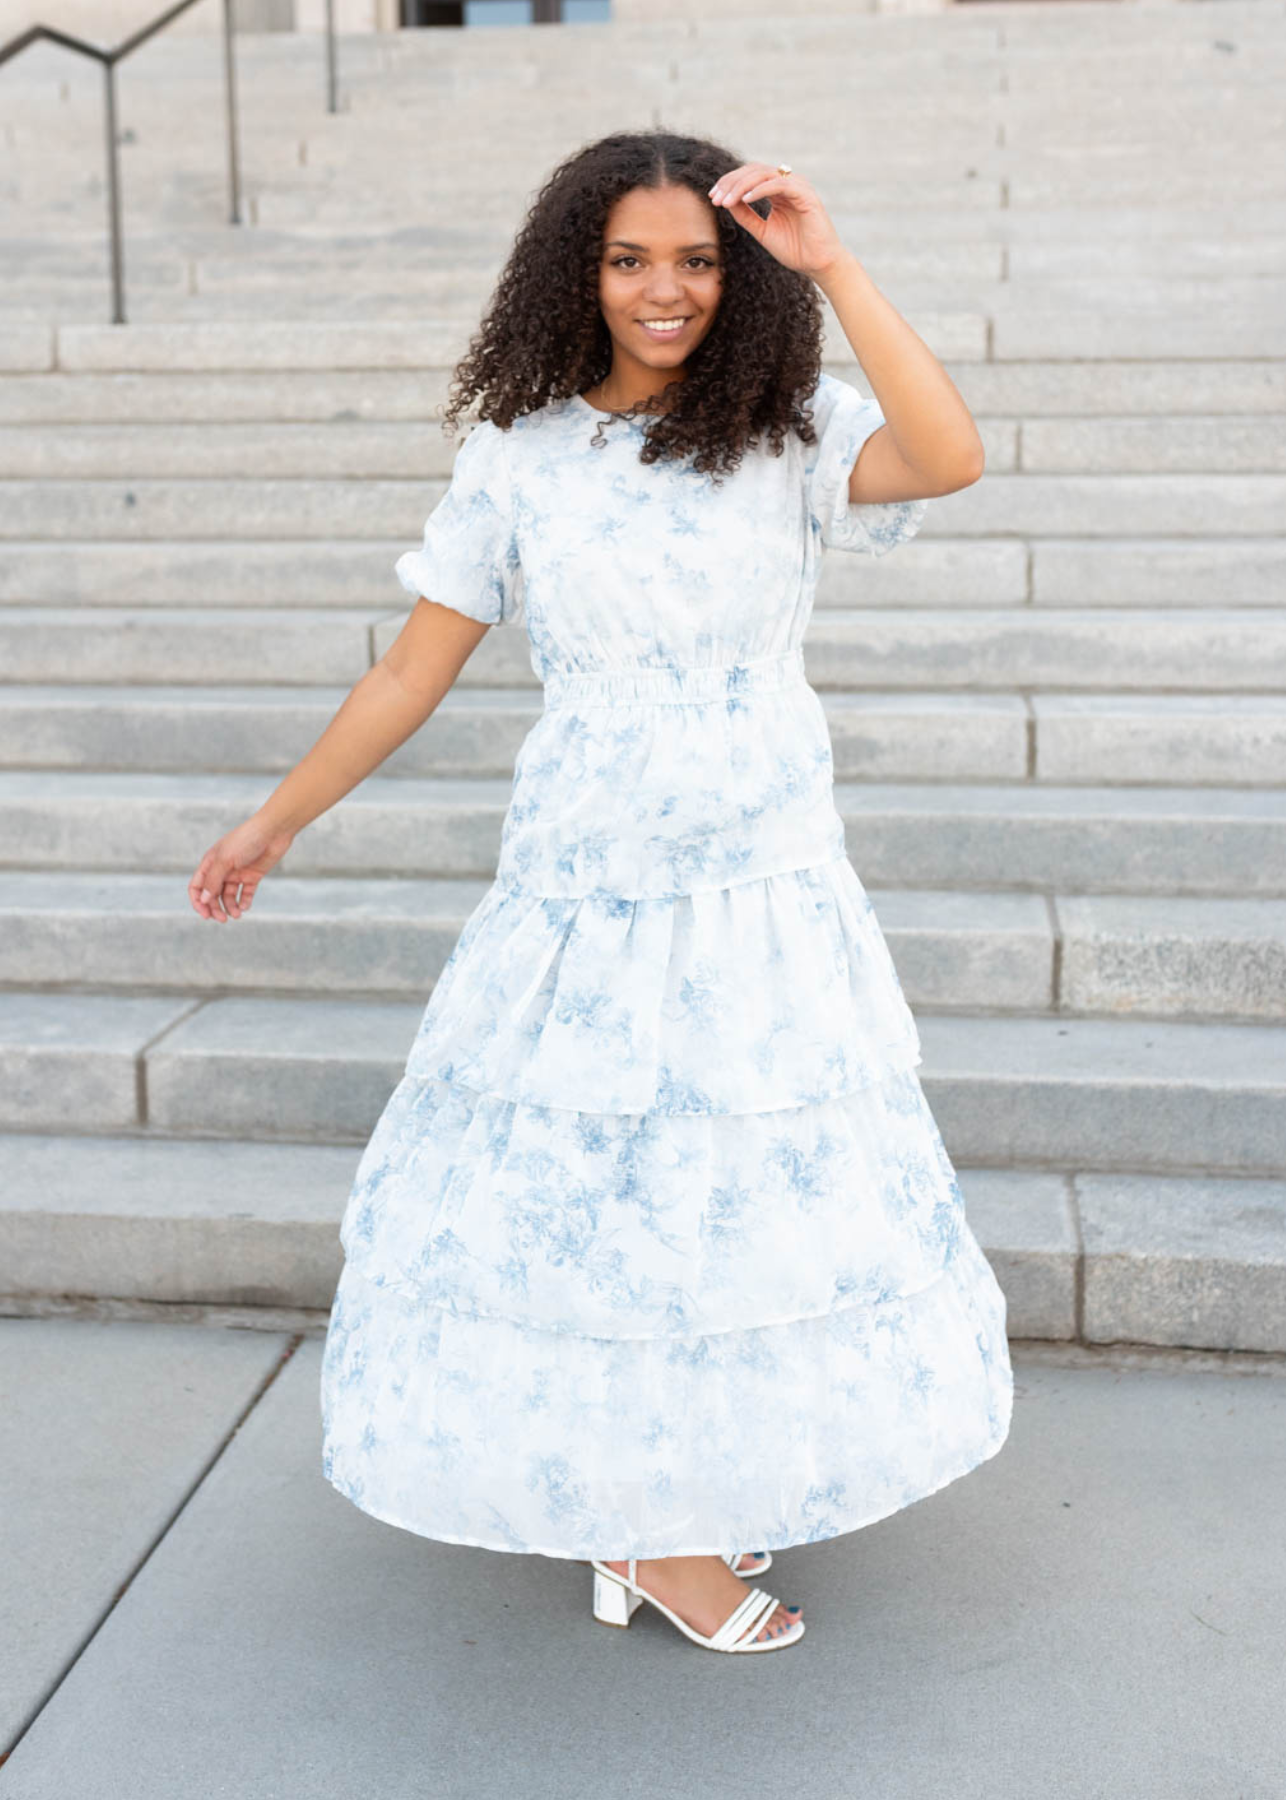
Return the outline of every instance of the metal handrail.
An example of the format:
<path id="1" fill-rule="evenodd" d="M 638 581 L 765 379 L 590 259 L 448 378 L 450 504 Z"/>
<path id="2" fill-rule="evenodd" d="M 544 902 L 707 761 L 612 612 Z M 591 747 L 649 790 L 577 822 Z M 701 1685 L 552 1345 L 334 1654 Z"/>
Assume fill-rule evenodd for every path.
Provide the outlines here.
<path id="1" fill-rule="evenodd" d="M 116 65 L 198 1 L 178 0 L 173 6 L 110 50 L 53 27 L 38 23 L 0 46 L 0 65 L 42 38 L 84 55 L 100 63 L 104 68 L 106 148 L 109 206 L 109 243 L 112 269 L 113 323 L 125 323 L 123 255 L 121 232 L 119 154 L 116 125 Z M 241 224 L 239 153 L 237 127 L 232 0 L 222 0 L 224 59 L 230 198 L 229 223 Z M 326 17 L 328 112 L 336 113 L 336 61 L 333 0 L 326 0 Z"/>

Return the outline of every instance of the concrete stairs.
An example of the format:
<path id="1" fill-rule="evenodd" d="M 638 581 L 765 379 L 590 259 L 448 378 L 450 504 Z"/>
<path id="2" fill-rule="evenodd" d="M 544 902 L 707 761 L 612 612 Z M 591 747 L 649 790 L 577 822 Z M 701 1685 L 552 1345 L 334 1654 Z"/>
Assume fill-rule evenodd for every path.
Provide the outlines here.
<path id="1" fill-rule="evenodd" d="M 345 111 L 330 119 L 295 39 L 245 39 L 243 99 L 257 227 L 217 225 L 218 152 L 176 139 L 174 121 L 218 85 L 213 39 L 150 46 L 167 79 L 138 79 L 128 328 L 105 326 L 105 269 L 85 231 L 102 206 L 70 177 L 74 131 L 98 129 L 92 95 L 61 60 L 0 72 L 10 146 L 0 317 L 0 1186 L 0 1312 L 88 1305 L 325 1310 L 339 1269 L 336 1228 L 357 1154 L 399 1072 L 431 985 L 494 867 L 514 753 L 541 705 L 522 632 L 489 633 L 426 728 L 298 840 L 243 922 L 218 930 L 191 913 L 185 886 L 200 855 L 298 760 L 406 617 L 391 567 L 447 484 L 453 451 L 433 417 L 529 191 L 570 144 L 631 117 L 710 130 L 757 154 L 766 134 L 811 175 L 875 277 L 941 357 L 981 425 L 989 462 L 981 484 L 933 503 L 922 535 L 883 564 L 836 554 L 827 561 L 805 660 L 829 716 L 850 855 L 872 897 L 922 1033 L 924 1084 L 1020 1337 L 1286 1351 L 1286 314 L 1286 176 L 1262 148 L 1286 55 L 1283 6 L 1230 0 L 1218 9 L 984 3 L 943 15 L 398 35 L 342 44 Z M 827 367 L 868 387 L 832 319 Z M 605 105 L 603 75 L 625 63 L 629 78 Z M 36 169 L 54 119 L 64 148 Z"/>

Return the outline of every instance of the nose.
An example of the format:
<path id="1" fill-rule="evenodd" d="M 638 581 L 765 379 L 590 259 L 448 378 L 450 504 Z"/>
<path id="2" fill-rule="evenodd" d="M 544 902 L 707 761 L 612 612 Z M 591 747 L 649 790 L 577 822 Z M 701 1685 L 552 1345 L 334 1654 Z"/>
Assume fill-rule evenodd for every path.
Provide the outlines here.
<path id="1" fill-rule="evenodd" d="M 677 282 L 670 282 L 649 288 L 647 296 L 649 303 L 661 308 L 671 307 L 683 297 L 683 286 Z"/>

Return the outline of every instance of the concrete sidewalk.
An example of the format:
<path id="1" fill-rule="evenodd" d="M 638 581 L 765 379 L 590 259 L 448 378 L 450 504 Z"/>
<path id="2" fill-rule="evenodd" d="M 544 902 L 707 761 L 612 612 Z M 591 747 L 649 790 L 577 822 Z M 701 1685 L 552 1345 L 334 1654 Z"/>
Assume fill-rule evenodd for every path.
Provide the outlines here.
<path id="1" fill-rule="evenodd" d="M 625 1800 L 664 1792 L 692 1800 L 735 1800 L 776 1788 L 824 1799 L 918 1800 L 940 1790 L 956 1799 L 1279 1800 L 1286 1791 L 1286 1717 L 1279 1701 L 1286 1644 L 1286 1550 L 1279 1507 L 1286 1484 L 1286 1366 L 1279 1360 L 1014 1345 L 1016 1392 L 1012 1436 L 996 1458 L 937 1494 L 856 1534 L 778 1553 L 768 1585 L 806 1610 L 811 1632 L 796 1650 L 737 1664 L 699 1651 L 646 1609 L 625 1634 L 592 1623 L 588 1571 L 579 1564 L 442 1545 L 370 1519 L 331 1489 L 319 1472 L 319 1335 L 66 1318 L 0 1320 L 9 1431 L 1 1481 L 7 1586 L 0 1654 L 5 1709 L 0 1794 L 18 1800 L 375 1799 L 487 1800 L 511 1788 L 530 1800 Z"/>

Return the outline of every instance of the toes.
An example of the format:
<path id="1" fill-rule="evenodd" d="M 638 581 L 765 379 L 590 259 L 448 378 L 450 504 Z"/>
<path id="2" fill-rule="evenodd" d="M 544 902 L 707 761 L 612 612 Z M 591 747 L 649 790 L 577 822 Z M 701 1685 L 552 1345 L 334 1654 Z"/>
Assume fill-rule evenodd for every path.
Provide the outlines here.
<path id="1" fill-rule="evenodd" d="M 779 1604 L 771 1619 L 758 1635 L 759 1641 L 765 1641 L 787 1632 L 795 1621 L 787 1616 L 790 1611 L 798 1612 L 799 1608 L 787 1609 Z"/>

